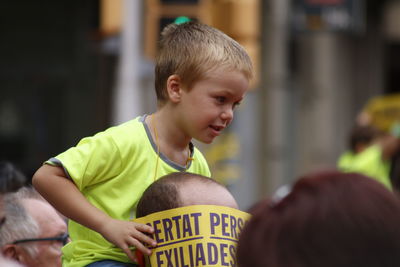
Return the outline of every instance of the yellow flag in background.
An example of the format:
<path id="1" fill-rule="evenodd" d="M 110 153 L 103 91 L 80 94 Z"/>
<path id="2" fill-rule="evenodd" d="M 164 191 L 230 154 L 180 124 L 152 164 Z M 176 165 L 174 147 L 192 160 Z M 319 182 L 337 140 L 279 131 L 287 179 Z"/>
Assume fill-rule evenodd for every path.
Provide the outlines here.
<path id="1" fill-rule="evenodd" d="M 389 94 L 391 95 L 386 95 L 372 98 L 367 104 L 363 110 L 365 112 L 369 115 L 372 125 L 376 127 L 380 130 L 387 132 L 390 132 L 394 124 L 400 122 L 400 94 Z"/>

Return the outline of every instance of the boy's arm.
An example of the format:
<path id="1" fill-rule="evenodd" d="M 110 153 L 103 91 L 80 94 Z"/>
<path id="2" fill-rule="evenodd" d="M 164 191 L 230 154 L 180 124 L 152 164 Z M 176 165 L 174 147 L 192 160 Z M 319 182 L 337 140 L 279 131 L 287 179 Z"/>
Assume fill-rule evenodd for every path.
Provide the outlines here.
<path id="1" fill-rule="evenodd" d="M 128 256 L 133 261 L 135 261 L 135 257 L 129 247 L 134 246 L 145 254 L 150 255 L 152 251 L 144 246 L 141 242 L 154 246 L 156 245 L 154 240 L 143 233 L 153 233 L 153 228 L 147 225 L 114 219 L 91 204 L 87 200 L 72 181 L 66 177 L 64 170 L 60 167 L 45 164 L 37 170 L 32 179 L 32 182 L 36 190 L 51 204 L 64 215 L 69 218 L 99 233 L 110 242 L 121 248 Z"/>

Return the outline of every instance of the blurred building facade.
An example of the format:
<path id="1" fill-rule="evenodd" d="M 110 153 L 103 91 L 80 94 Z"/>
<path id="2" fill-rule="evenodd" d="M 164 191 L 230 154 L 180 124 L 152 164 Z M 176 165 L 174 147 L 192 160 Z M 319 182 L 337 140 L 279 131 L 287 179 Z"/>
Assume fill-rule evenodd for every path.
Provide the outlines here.
<path id="1" fill-rule="evenodd" d="M 247 208 L 263 195 L 272 193 L 279 185 L 290 182 L 297 176 L 317 168 L 334 167 L 338 156 L 345 148 L 347 135 L 357 114 L 371 96 L 399 91 L 400 55 L 400 1 L 392 0 L 379 1 L 369 0 L 302 0 L 196 0 L 144 0 L 140 1 L 126 0 L 51 1 L 42 0 L 40 5 L 27 1 L 23 4 L 11 2 L 4 3 L 0 32 L 4 41 L 0 43 L 0 133 L 1 157 L 13 160 L 30 174 L 45 160 L 75 144 L 82 137 L 96 133 L 118 121 L 115 108 L 118 103 L 115 93 L 123 77 L 117 75 L 117 70 L 134 65 L 136 94 L 121 99 L 140 98 L 134 108 L 126 111 L 128 115 L 151 112 L 155 107 L 153 87 L 152 59 L 157 49 L 156 42 L 161 28 L 178 16 L 184 15 L 212 25 L 224 31 L 244 45 L 256 65 L 256 78 L 246 100 L 236 113 L 235 121 L 225 137 L 212 146 L 201 148 L 209 158 L 213 172 L 227 184 L 243 208 Z M 312 7 L 310 23 L 302 25 L 300 6 L 310 8 L 311 5 L 351 7 L 358 20 L 356 27 L 340 30 L 325 27 Z M 137 58 L 136 62 L 125 62 L 123 67 L 120 60 L 123 42 L 133 46 L 136 53 L 124 59 Z M 136 14 L 133 27 L 124 28 L 123 16 L 130 5 L 132 14 Z M 331 17 L 340 22 L 341 14 L 335 13 Z"/>

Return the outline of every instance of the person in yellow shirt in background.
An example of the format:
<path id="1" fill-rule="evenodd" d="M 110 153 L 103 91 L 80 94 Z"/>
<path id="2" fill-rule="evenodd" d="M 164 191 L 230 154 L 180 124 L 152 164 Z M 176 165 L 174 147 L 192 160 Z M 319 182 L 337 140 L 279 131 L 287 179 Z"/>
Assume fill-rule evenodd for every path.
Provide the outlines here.
<path id="1" fill-rule="evenodd" d="M 392 166 L 391 161 L 393 156 L 395 155 L 399 148 L 399 140 L 394 134 L 381 132 L 371 125 L 356 125 L 351 132 L 349 140 L 349 149 L 346 151 L 339 157 L 337 165 L 340 170 L 347 172 L 357 172 L 368 176 L 380 182 L 388 188 L 388 189 L 393 190 L 393 186 L 390 177 L 391 168 Z"/>

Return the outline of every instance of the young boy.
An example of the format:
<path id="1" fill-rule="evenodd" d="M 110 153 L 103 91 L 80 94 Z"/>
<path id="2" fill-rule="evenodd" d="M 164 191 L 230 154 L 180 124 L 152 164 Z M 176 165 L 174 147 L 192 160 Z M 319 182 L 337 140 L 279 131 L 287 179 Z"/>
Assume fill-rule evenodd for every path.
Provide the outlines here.
<path id="1" fill-rule="evenodd" d="M 81 140 L 78 145 L 48 161 L 34 174 L 33 183 L 36 189 L 63 214 L 71 219 L 69 223 L 69 233 L 72 241 L 63 249 L 63 266 L 107 266 L 103 260 L 115 261 L 112 266 L 136 266 L 125 264 L 136 260 L 130 248 L 134 247 L 147 255 L 152 251 L 141 242 L 153 246 L 157 245 L 147 234 L 154 232 L 150 226 L 132 223 L 137 203 L 144 190 L 159 177 L 172 172 L 185 171 L 211 176 L 203 155 L 191 144 L 192 137 L 203 143 L 211 143 L 233 119 L 233 111 L 243 98 L 247 90 L 252 74 L 251 62 L 245 50 L 235 41 L 216 29 L 196 22 L 189 22 L 177 25 L 172 23 L 163 30 L 155 70 L 155 84 L 158 107 L 155 113 L 138 117 L 133 120 Z"/>

